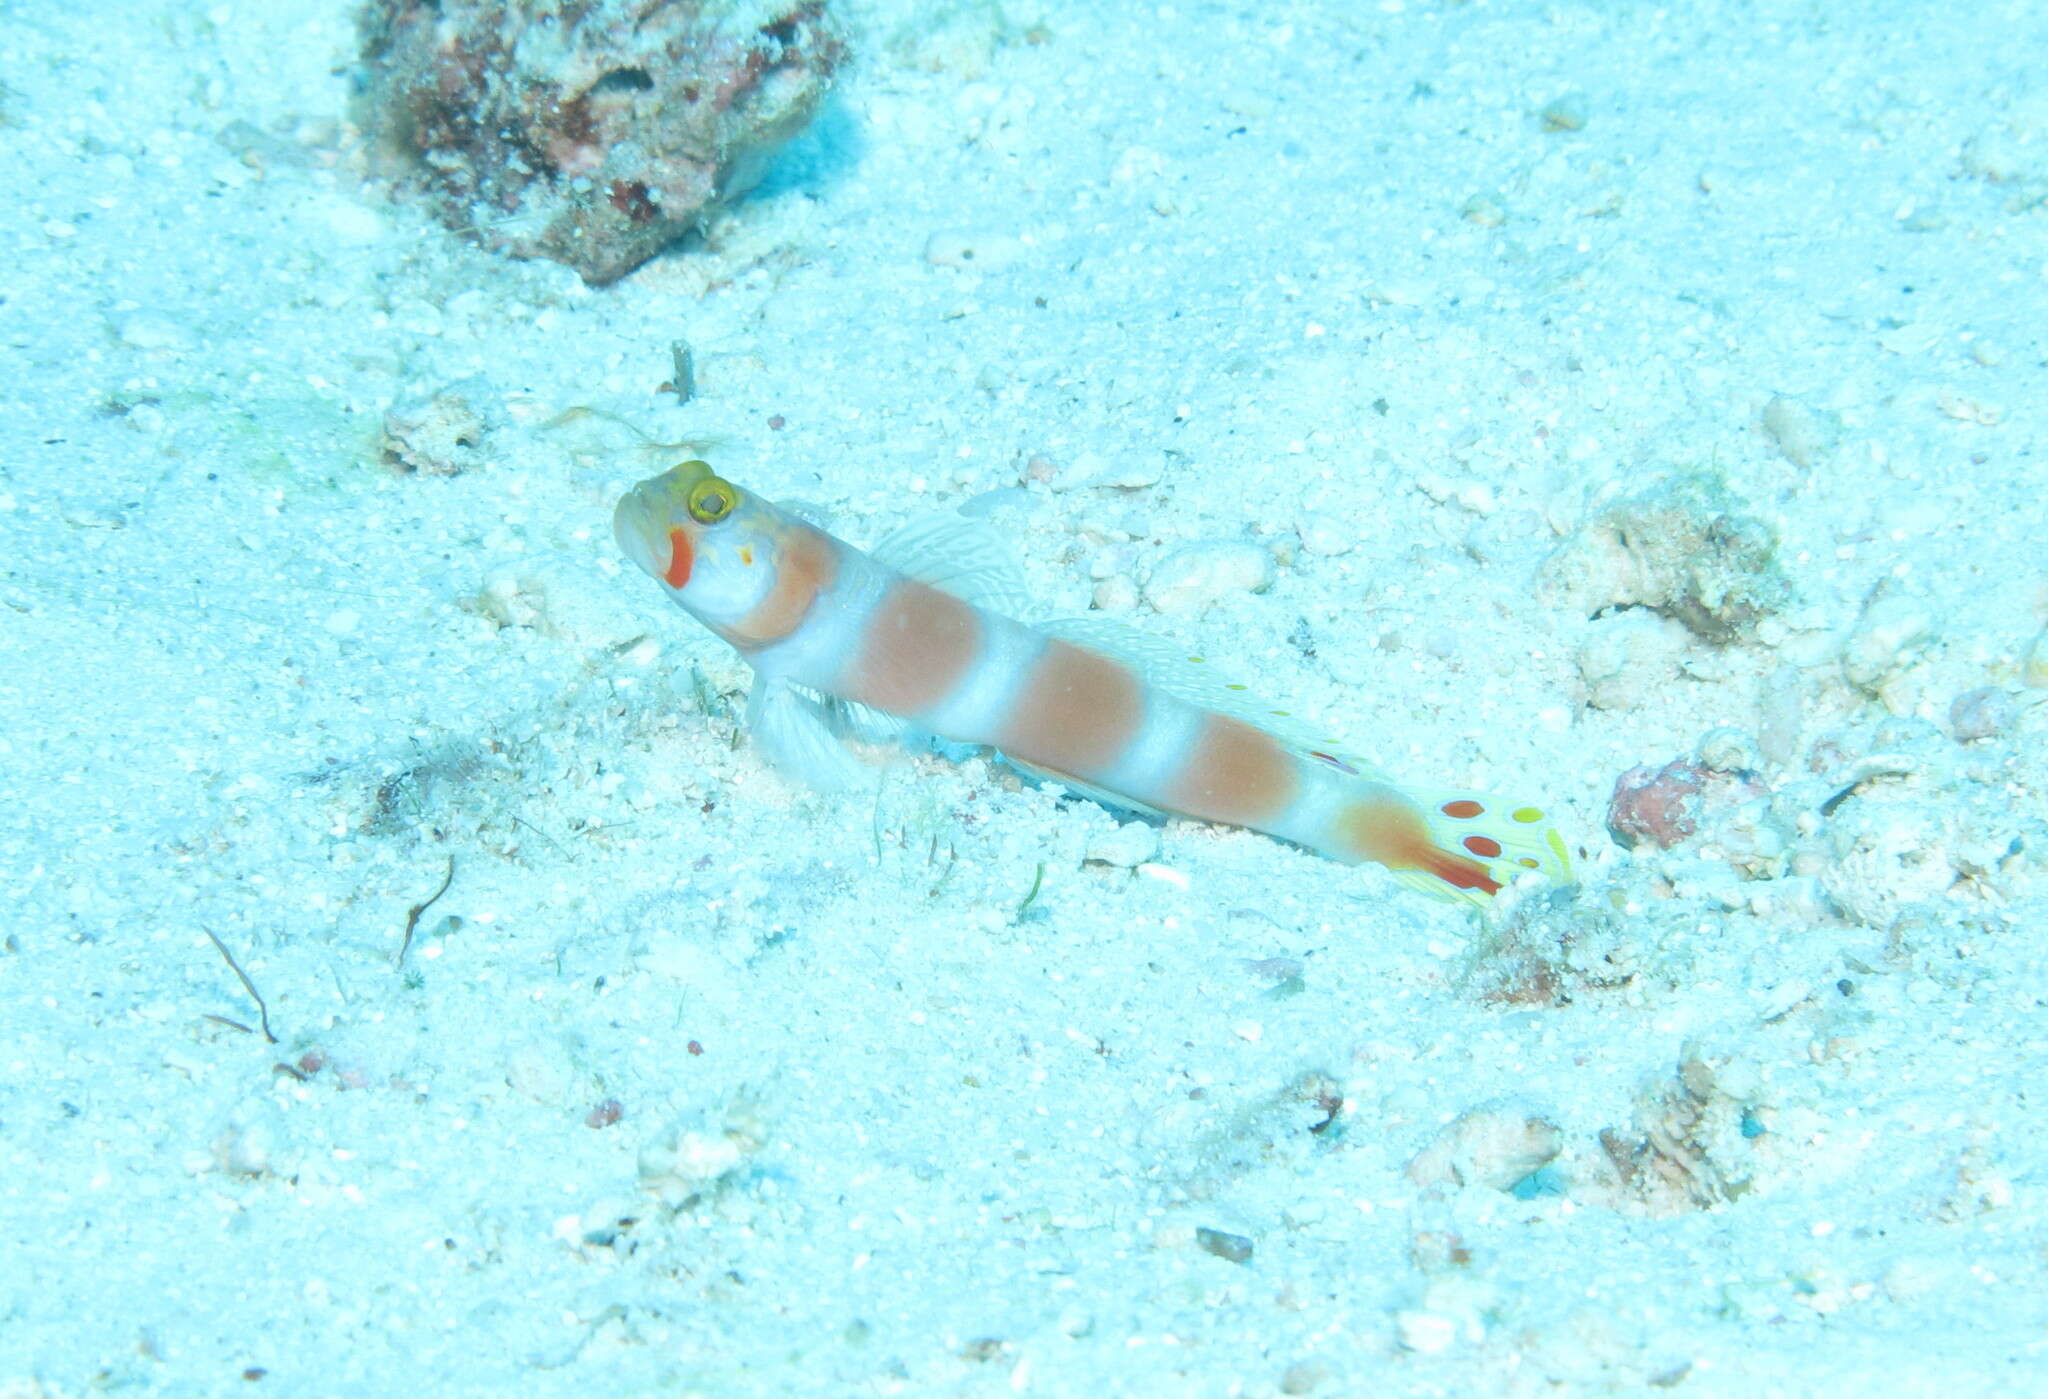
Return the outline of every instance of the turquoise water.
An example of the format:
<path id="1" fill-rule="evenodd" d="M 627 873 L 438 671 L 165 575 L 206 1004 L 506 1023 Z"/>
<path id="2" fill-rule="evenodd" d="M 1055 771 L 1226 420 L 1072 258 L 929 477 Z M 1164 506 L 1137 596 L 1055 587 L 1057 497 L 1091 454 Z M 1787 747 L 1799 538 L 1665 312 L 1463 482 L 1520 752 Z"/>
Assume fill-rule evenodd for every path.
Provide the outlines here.
<path id="1" fill-rule="evenodd" d="M 2016 1393 L 2038 1385 L 2037 1070 L 2048 592 L 2040 566 L 2045 23 L 2031 7 L 932 4 L 845 3 L 833 87 L 764 168 L 746 145 L 718 179 L 753 190 L 614 281 L 536 255 L 561 208 L 645 212 L 622 166 L 548 205 L 437 207 L 370 117 L 356 21 L 343 7 L 161 4 L 1 9 L 0 136 L 17 172 L 0 291 L 0 1391 L 895 1394 Z M 691 455 L 864 548 L 928 514 L 967 514 L 1007 536 L 1040 617 L 1104 614 L 1210 665 L 1408 782 L 1537 798 L 1567 831 L 1579 879 L 1476 914 L 1244 831 L 1132 820 L 971 753 L 855 743 L 864 786 L 818 794 L 775 773 L 746 729 L 748 668 L 618 556 L 609 522 L 621 491 Z M 658 62 L 578 65 L 532 38 L 526 58 L 617 106 L 668 92 Z M 765 5 L 733 12 L 757 49 L 799 33 Z"/>

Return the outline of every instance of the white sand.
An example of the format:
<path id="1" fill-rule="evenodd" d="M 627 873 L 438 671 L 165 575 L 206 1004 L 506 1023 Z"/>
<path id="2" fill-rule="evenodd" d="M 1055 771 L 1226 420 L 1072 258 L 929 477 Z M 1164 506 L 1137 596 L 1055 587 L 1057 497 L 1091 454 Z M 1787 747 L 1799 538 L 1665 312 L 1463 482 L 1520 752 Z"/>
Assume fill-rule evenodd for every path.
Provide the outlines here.
<path id="1" fill-rule="evenodd" d="M 556 266 L 493 259 L 365 186 L 345 107 L 353 31 L 334 5 L 141 1 L 0 6 L 0 333 L 0 1393 L 985 1395 L 2010 1394 L 2048 1388 L 2041 1107 L 2048 713 L 2021 662 L 2048 617 L 2043 405 L 2048 403 L 2048 17 L 2038 4 L 1243 4 L 849 3 L 860 52 L 821 125 L 711 240 L 596 293 Z M 1082 862 L 1116 820 L 977 760 L 895 757 L 873 799 L 794 791 L 734 734 L 745 669 L 614 555 L 607 521 L 621 487 L 675 459 L 638 438 L 705 438 L 736 480 L 817 505 L 854 542 L 1049 469 L 1001 513 L 1049 614 L 1127 599 L 1171 550 L 1251 539 L 1279 561 L 1271 589 L 1137 623 L 1180 639 L 1414 780 L 1534 793 L 1561 806 L 1587 856 L 1575 901 L 1532 901 L 1502 928 L 1249 834 L 1170 824 L 1148 869 Z M 1759 636 L 1717 649 L 1638 609 L 1595 621 L 1538 593 L 1538 566 L 1606 502 L 1702 468 L 1776 531 L 1795 599 Z M 1787 848 L 1739 867 L 1741 821 L 1666 854 L 1626 855 L 1603 830 L 1616 776 L 1681 756 L 1721 724 L 1756 736 Z M 399 474 L 378 460 L 385 413 L 458 384 L 482 438 L 455 477 Z M 2004 734 L 1962 746 L 1947 731 L 1952 697 L 1988 685 L 2020 701 Z M 1615 708 L 1587 708 L 1580 650 L 1623 657 Z M 658 394 L 674 339 L 694 346 L 700 397 Z M 1908 599 L 1866 631 L 1851 685 L 1842 648 L 1874 592 Z M 455 879 L 394 969 L 405 921 L 455 857 Z M 232 949 L 268 1002 L 270 1045 L 255 1010 L 204 931 Z"/>

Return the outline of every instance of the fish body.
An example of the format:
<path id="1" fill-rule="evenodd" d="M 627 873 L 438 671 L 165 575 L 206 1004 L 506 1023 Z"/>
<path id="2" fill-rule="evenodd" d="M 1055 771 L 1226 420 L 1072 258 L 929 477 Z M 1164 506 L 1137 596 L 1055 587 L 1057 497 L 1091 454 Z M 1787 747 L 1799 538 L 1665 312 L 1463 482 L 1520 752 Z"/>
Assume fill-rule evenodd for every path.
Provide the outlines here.
<path id="1" fill-rule="evenodd" d="M 620 499 L 613 522 L 620 549 L 698 620 L 737 649 L 757 673 L 749 726 L 779 765 L 831 787 L 852 779 L 853 770 L 822 697 L 899 721 L 938 738 L 995 749 L 1014 764 L 1116 805 L 1253 829 L 1346 863 L 1376 861 L 1422 892 L 1483 905 L 1515 876 L 1532 869 L 1567 883 L 1571 867 L 1563 840 L 1542 808 L 1463 792 L 1423 793 L 1400 786 L 1204 676 L 1164 646 L 1090 619 L 1030 626 L 1010 615 L 1020 590 L 1012 570 L 972 522 L 912 528 L 866 553 L 691 461 L 641 483 Z"/>

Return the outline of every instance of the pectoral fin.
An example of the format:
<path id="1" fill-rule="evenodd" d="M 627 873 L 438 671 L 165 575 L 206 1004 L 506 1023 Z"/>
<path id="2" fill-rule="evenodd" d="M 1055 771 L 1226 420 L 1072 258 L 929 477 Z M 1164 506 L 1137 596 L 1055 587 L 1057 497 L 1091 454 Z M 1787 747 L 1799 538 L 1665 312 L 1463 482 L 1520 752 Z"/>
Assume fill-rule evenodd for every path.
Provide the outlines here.
<path id="1" fill-rule="evenodd" d="M 819 791 L 840 792 L 867 786 L 871 776 L 870 770 L 854 757 L 834 731 L 822 702 L 787 681 L 758 676 L 747 705 L 747 723 L 750 737 L 770 763 L 784 775 Z"/>

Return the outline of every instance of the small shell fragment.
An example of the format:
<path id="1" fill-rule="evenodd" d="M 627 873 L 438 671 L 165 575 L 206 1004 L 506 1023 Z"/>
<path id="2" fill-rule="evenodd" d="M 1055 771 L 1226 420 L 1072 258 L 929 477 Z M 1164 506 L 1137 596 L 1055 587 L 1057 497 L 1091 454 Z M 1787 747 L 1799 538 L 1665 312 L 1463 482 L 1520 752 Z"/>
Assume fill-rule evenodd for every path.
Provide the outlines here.
<path id="1" fill-rule="evenodd" d="M 1809 467 L 1831 446 L 1835 436 L 1834 425 L 1798 400 L 1782 395 L 1774 395 L 1759 413 L 1759 424 L 1765 435 L 1787 461 L 1801 468 Z"/>
<path id="2" fill-rule="evenodd" d="M 1265 547 L 1246 541 L 1211 541 L 1183 547 L 1164 558 L 1153 570 L 1145 586 L 1146 600 L 1161 614 L 1196 614 L 1232 592 L 1263 593 L 1273 584 L 1275 573 L 1274 561 Z"/>
<path id="3" fill-rule="evenodd" d="M 1581 131 L 1588 122 L 1588 100 L 1582 92 L 1563 93 L 1549 102 L 1538 112 L 1543 131 L 1557 133 Z"/>
<path id="4" fill-rule="evenodd" d="M 194 339 L 186 327 L 164 315 L 144 310 L 128 314 L 117 323 L 116 332 L 122 343 L 132 348 L 154 351 L 175 351 L 190 348 Z"/>
<path id="5" fill-rule="evenodd" d="M 1943 337 L 1941 327 L 1924 323 L 1912 323 L 1891 328 L 1881 333 L 1877 338 L 1880 346 L 1890 352 L 1902 355 L 1918 355 L 1930 349 Z"/>
<path id="6" fill-rule="evenodd" d="M 1844 675 L 1860 689 L 1873 694 L 1882 689 L 1886 681 L 1910 664 L 1939 632 L 1930 608 L 1920 599 L 1899 594 L 1872 601 L 1854 627 L 1844 647 L 1842 660 Z"/>
<path id="7" fill-rule="evenodd" d="M 1085 848 L 1084 860 L 1126 869 L 1133 869 L 1152 860 L 1158 854 L 1160 842 L 1158 828 L 1145 821 L 1133 819 L 1091 839 Z"/>
<path id="8" fill-rule="evenodd" d="M 1994 687 L 1979 687 L 1957 695 L 1950 707 L 1950 730 L 1957 742 L 1969 742 L 1997 737 L 2009 729 L 2018 712 L 2012 698 L 2004 690 Z"/>
<path id="9" fill-rule="evenodd" d="M 2048 689 L 2048 630 L 2043 630 L 2032 642 L 2022 662 L 2021 679 L 2025 686 L 2032 689 Z"/>
<path id="10" fill-rule="evenodd" d="M 1254 1241 L 1244 1236 L 1199 1226 L 1195 1231 L 1195 1241 L 1202 1250 L 1226 1261 L 1242 1265 L 1249 1262 L 1254 1255 L 1255 1247 Z"/>
<path id="11" fill-rule="evenodd" d="M 1558 1156 L 1563 1144 L 1563 1132 L 1547 1119 L 1508 1106 L 1490 1105 L 1470 1109 L 1440 1131 L 1432 1143 L 1410 1161 L 1405 1171 L 1410 1183 L 1422 1188 L 1452 1188 L 1477 1185 L 1507 1191 Z"/>

